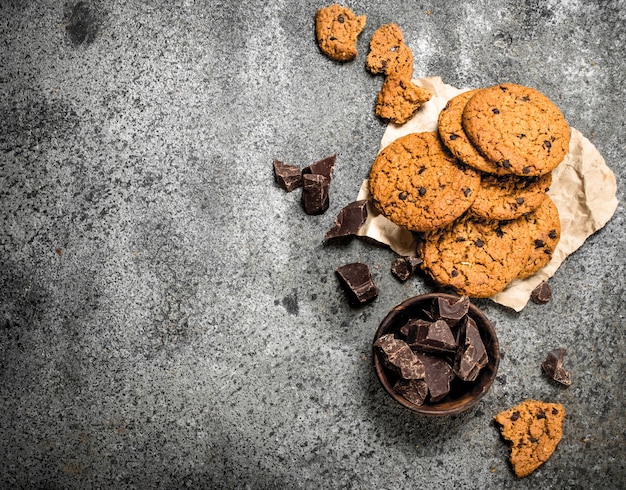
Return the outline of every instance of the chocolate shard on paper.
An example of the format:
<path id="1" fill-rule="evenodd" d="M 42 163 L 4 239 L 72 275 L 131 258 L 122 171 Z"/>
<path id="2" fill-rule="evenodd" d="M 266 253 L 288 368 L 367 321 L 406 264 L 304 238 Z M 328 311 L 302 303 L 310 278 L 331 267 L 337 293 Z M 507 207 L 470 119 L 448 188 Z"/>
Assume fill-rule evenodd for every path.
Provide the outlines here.
<path id="1" fill-rule="evenodd" d="M 438 317 L 447 321 L 450 326 L 453 326 L 468 313 L 470 301 L 468 296 L 463 296 L 454 301 L 450 301 L 445 298 L 437 298 Z"/>
<path id="2" fill-rule="evenodd" d="M 420 353 L 415 354 L 424 366 L 424 379 L 428 387 L 431 402 L 435 403 L 441 400 L 450 392 L 450 384 L 454 377 L 453 368 L 444 359 L 428 354 Z"/>
<path id="3" fill-rule="evenodd" d="M 423 405 L 428 395 L 428 386 L 424 380 L 420 379 L 414 379 L 408 380 L 400 379 L 393 387 L 394 390 L 408 401 L 417 406 Z"/>
<path id="4" fill-rule="evenodd" d="M 403 256 L 397 258 L 392 262 L 391 269 L 392 274 L 398 279 L 403 282 L 407 280 L 411 275 L 415 273 L 422 261 L 419 257 Z"/>
<path id="5" fill-rule="evenodd" d="M 531 293 L 531 299 L 534 303 L 539 304 L 544 304 L 550 301 L 552 294 L 551 287 L 546 281 L 542 281 L 539 285 L 535 287 Z"/>
<path id="6" fill-rule="evenodd" d="M 379 348 L 382 353 L 385 364 L 397 372 L 404 380 L 417 379 L 424 379 L 425 374 L 424 367 L 421 361 L 411 349 L 407 343 L 400 339 L 396 339 L 393 334 L 387 334 L 382 336 L 376 341 L 374 345 Z"/>
<path id="7" fill-rule="evenodd" d="M 475 322 L 471 317 L 467 316 L 466 319 L 461 326 L 459 348 L 455 360 L 454 367 L 454 371 L 459 378 L 464 381 L 475 381 L 481 369 L 488 364 L 488 356 L 479 331 Z"/>
<path id="8" fill-rule="evenodd" d="M 566 350 L 563 348 L 558 348 L 548 353 L 547 357 L 542 364 L 542 368 L 545 373 L 555 381 L 569 387 L 571 384 L 571 373 L 563 368 L 563 361 Z"/>
<path id="9" fill-rule="evenodd" d="M 329 187 L 330 183 L 329 179 L 322 175 L 316 174 L 305 174 L 303 178 L 302 203 L 306 214 L 313 215 L 323 214 L 329 208 Z"/>
<path id="10" fill-rule="evenodd" d="M 359 200 L 351 203 L 341 209 L 333 225 L 326 233 L 324 238 L 328 239 L 352 235 L 356 234 L 361 226 L 365 221 L 367 217 L 367 200 Z"/>
<path id="11" fill-rule="evenodd" d="M 321 175 L 327 178 L 330 183 L 334 169 L 336 160 L 336 153 L 330 156 L 315 162 L 310 165 L 302 170 L 302 175 L 308 174 Z"/>
<path id="12" fill-rule="evenodd" d="M 274 160 L 273 162 L 275 181 L 284 191 L 290 192 L 297 188 L 302 186 L 303 179 L 302 178 L 302 172 L 298 166 L 286 164 L 278 160 Z"/>
<path id="13" fill-rule="evenodd" d="M 364 304 L 372 300 L 378 296 L 378 291 L 372 279 L 369 267 L 366 264 L 359 262 L 346 264 L 337 268 L 336 272 L 350 299 L 350 302 L 359 305 Z"/>

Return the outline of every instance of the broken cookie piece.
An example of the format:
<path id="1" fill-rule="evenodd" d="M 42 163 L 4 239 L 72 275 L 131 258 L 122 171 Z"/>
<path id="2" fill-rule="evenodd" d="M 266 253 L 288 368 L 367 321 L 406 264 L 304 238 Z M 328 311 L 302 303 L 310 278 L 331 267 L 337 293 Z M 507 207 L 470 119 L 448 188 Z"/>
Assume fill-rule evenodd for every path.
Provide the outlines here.
<path id="1" fill-rule="evenodd" d="M 361 305 L 366 303 L 374 299 L 378 296 L 378 291 L 372 279 L 369 267 L 365 264 L 360 262 L 356 262 L 337 267 L 336 272 L 352 304 Z"/>
<path id="2" fill-rule="evenodd" d="M 511 443 L 511 451 L 509 460 L 517 477 L 524 477 L 530 474 L 547 461 L 554 452 L 562 437 L 562 426 L 565 415 L 565 408 L 559 403 L 549 403 L 528 399 L 518 405 L 495 415 L 495 422 L 499 425 L 502 437 Z"/>
<path id="3" fill-rule="evenodd" d="M 542 364 L 542 369 L 550 378 L 559 383 L 566 386 L 571 386 L 571 373 L 563 368 L 563 359 L 567 349 L 559 348 L 548 353 L 547 357 Z"/>
<path id="4" fill-rule="evenodd" d="M 388 120 L 399 125 L 403 124 L 409 120 L 419 109 L 424 103 L 431 99 L 432 94 L 429 90 L 416 86 L 410 79 L 406 79 L 387 76 L 377 96 L 375 111 L 376 115 L 382 119 Z"/>
<path id="5" fill-rule="evenodd" d="M 358 36 L 366 25 L 366 15 L 356 16 L 352 10 L 338 4 L 334 4 L 320 9 L 316 12 L 315 23 L 316 37 L 320 49 L 325 55 L 334 60 L 339 61 L 349 61 L 353 59 L 357 56 L 357 40 Z"/>
<path id="6" fill-rule="evenodd" d="M 326 233 L 324 237 L 326 239 L 355 235 L 367 218 L 367 200 L 359 200 L 351 203 L 341 209 L 333 225 Z"/>

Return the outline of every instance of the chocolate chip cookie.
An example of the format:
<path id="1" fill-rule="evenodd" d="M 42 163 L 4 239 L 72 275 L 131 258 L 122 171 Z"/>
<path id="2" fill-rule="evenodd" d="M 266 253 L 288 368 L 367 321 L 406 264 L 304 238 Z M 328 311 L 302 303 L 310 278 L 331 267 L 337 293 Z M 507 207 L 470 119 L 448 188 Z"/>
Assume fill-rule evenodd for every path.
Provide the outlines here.
<path id="1" fill-rule="evenodd" d="M 511 443 L 511 452 L 509 460 L 517 477 L 524 477 L 530 474 L 549 459 L 554 452 L 562 437 L 565 412 L 563 405 L 556 403 L 550 403 L 527 399 L 518 405 L 497 414 L 494 421 L 500 426 L 501 436 Z"/>
<path id="2" fill-rule="evenodd" d="M 514 175 L 505 176 L 483 175 L 481 179 L 481 183 L 475 200 L 469 210 L 476 216 L 489 219 L 504 220 L 516 219 L 535 210 L 543 201 L 547 197 L 546 193 L 552 181 L 552 174 L 548 173 L 541 176 L 527 178 Z"/>
<path id="3" fill-rule="evenodd" d="M 463 111 L 468 100 L 480 90 L 474 89 L 460 94 L 450 99 L 440 113 L 438 120 L 438 130 L 443 144 L 461 161 L 466 164 L 483 172 L 500 175 L 511 175 L 508 170 L 496 164 L 496 162 L 486 159 L 474 146 L 465 133 L 462 122 Z"/>
<path id="4" fill-rule="evenodd" d="M 485 157 L 514 174 L 524 176 L 533 176 L 542 175 L 551 171 L 562 161 L 568 150 L 570 135 L 569 127 L 562 113 L 550 99 L 535 89 L 513 84 L 501 84 L 482 89 L 470 97 L 463 110 L 463 129 L 473 144 Z"/>
<path id="5" fill-rule="evenodd" d="M 373 163 L 369 176 L 369 186 L 373 205 L 386 217 L 401 227 L 413 231 L 428 231 L 447 225 L 463 214 L 472 204 L 480 182 L 479 172 L 461 164 L 443 147 L 436 132 L 410 133 L 395 140 L 380 152 Z"/>
<path id="6" fill-rule="evenodd" d="M 554 251 L 560 239 L 561 230 L 559 213 L 557 207 L 549 196 L 546 197 L 538 208 L 525 217 L 529 224 L 531 245 L 528 259 L 517 277 L 523 279 L 532 275 L 547 264 L 551 259 Z"/>
<path id="7" fill-rule="evenodd" d="M 357 48 L 356 44 L 358 36 L 362 31 L 366 24 L 366 15 L 356 16 L 352 10 L 338 4 L 335 4 L 319 9 L 316 14 L 316 35 L 318 44 L 320 49 L 324 54 L 332 59 L 339 61 L 348 61 L 354 59 L 357 55 Z"/>
<path id="8" fill-rule="evenodd" d="M 529 223 L 523 218 L 509 221 L 484 220 L 475 218 L 467 213 L 449 226 L 427 233 L 418 246 L 418 254 L 423 261 L 421 266 L 439 285 L 452 287 L 458 294 L 477 298 L 488 297 L 503 290 L 510 281 L 517 277 L 523 265 L 528 259 L 530 247 Z"/>

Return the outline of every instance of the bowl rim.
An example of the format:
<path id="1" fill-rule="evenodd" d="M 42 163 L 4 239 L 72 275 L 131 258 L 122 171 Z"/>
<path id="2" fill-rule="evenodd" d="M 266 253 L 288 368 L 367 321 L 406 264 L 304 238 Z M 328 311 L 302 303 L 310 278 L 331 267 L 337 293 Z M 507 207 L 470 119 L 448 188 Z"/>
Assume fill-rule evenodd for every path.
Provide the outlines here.
<path id="1" fill-rule="evenodd" d="M 482 369 L 478 380 L 474 382 L 474 389 L 458 399 L 445 401 L 434 404 L 426 404 L 418 406 L 408 401 L 394 390 L 385 373 L 385 368 L 380 359 L 375 344 L 376 340 L 393 327 L 395 318 L 407 309 L 413 308 L 424 302 L 439 298 L 458 300 L 462 296 L 446 293 L 431 292 L 409 297 L 391 309 L 381 321 L 375 333 L 372 345 L 373 366 L 377 377 L 385 391 L 399 404 L 412 411 L 423 415 L 446 416 L 460 413 L 474 406 L 490 389 L 495 379 L 498 370 L 500 358 L 499 344 L 496 332 L 491 322 L 481 310 L 470 300 L 469 312 L 476 321 L 488 351 L 496 355 L 490 355 L 489 363 Z M 485 340 L 484 331 L 486 331 L 489 338 Z"/>

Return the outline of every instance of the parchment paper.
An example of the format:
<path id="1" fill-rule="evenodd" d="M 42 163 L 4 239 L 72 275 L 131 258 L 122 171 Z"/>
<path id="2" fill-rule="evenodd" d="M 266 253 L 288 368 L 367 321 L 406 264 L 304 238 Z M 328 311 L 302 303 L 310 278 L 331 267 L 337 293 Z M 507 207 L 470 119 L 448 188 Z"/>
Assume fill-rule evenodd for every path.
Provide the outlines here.
<path id="1" fill-rule="evenodd" d="M 548 193 L 555 203 L 559 211 L 561 224 L 561 237 L 550 262 L 533 276 L 523 280 L 515 280 L 503 291 L 491 297 L 493 301 L 518 311 L 522 310 L 527 304 L 533 289 L 542 281 L 552 277 L 565 258 L 579 248 L 589 236 L 604 226 L 614 214 L 618 204 L 616 178 L 595 146 L 575 128 L 571 128 L 569 151 L 564 160 L 553 172 L 553 181 Z M 421 107 L 417 114 L 403 125 L 388 124 L 379 146 L 381 150 L 397 138 L 415 132 L 437 131 L 438 114 L 450 98 L 470 89 L 460 89 L 443 83 L 439 76 L 412 80 L 417 85 L 433 91 L 433 97 Z M 386 245 L 400 255 L 416 256 L 416 241 L 412 233 L 399 227 L 376 211 L 368 200 L 368 218 L 356 234 L 368 237 Z M 368 199 L 370 195 L 366 179 L 360 187 L 357 199 Z"/>

